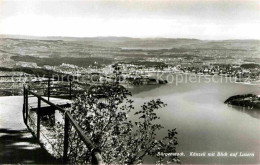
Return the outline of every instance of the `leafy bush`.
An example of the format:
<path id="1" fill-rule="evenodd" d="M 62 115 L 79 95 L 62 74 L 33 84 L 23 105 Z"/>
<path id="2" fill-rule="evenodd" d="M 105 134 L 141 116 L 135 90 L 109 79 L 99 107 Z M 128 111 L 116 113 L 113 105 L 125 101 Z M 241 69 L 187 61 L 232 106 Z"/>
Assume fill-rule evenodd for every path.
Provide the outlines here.
<path id="1" fill-rule="evenodd" d="M 140 163 L 144 160 L 145 156 L 151 156 L 158 159 L 157 163 L 170 162 L 179 162 L 179 160 L 176 156 L 166 157 L 159 153 L 175 153 L 176 151 L 177 140 L 176 135 L 177 134 L 176 129 L 168 130 L 168 135 L 164 138 L 160 140 L 156 140 L 156 132 L 164 127 L 156 122 L 160 119 L 156 114 L 159 109 L 167 105 L 159 99 L 150 101 L 143 104 L 140 110 L 137 110 L 134 114 L 138 119 L 134 121 L 129 120 L 129 112 L 134 110 L 133 101 L 127 98 L 131 95 L 125 88 L 118 85 L 107 85 L 94 86 L 87 92 L 77 97 L 72 106 L 71 113 L 73 117 L 78 123 L 79 125 L 95 144 L 101 152 L 104 163 L 109 164 L 131 164 Z M 70 163 L 89 163 L 91 160 L 91 153 L 87 150 L 75 131 L 70 127 L 70 143 L 68 156 L 70 160 Z M 62 134 L 63 130 L 61 128 L 61 133 L 56 135 Z"/>

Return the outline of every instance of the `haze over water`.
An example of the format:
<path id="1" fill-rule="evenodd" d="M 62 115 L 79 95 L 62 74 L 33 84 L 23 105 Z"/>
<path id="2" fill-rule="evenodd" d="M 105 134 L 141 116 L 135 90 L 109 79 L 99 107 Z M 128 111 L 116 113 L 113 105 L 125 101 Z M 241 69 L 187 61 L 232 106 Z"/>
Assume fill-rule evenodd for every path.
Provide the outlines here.
<path id="1" fill-rule="evenodd" d="M 177 128 L 179 145 L 177 147 L 177 151 L 187 153 L 185 157 L 181 157 L 182 163 L 247 163 L 245 164 L 259 163 L 259 152 L 260 144 L 259 139 L 260 135 L 259 131 L 260 121 L 256 116 L 260 114 L 249 114 L 243 111 L 240 111 L 233 107 L 228 106 L 224 104 L 224 101 L 231 96 L 241 94 L 245 94 L 249 93 L 260 94 L 260 87 L 256 85 L 248 85 L 244 84 L 227 82 L 221 83 L 205 83 L 205 77 L 202 76 L 200 82 L 194 83 L 189 82 L 176 85 L 175 83 L 170 83 L 151 89 L 151 86 L 143 87 L 137 87 L 135 91 L 139 90 L 139 92 L 133 95 L 137 108 L 143 103 L 152 99 L 159 98 L 169 105 L 158 112 L 158 114 L 161 118 L 160 123 L 165 127 L 164 131 L 160 132 L 159 136 L 164 137 L 168 129 Z M 213 151 L 232 152 L 254 152 L 256 156 L 252 157 L 229 158 L 217 157 L 209 158 L 189 157 L 188 152 L 209 152 Z M 146 160 L 149 162 L 154 163 L 154 160 Z"/>

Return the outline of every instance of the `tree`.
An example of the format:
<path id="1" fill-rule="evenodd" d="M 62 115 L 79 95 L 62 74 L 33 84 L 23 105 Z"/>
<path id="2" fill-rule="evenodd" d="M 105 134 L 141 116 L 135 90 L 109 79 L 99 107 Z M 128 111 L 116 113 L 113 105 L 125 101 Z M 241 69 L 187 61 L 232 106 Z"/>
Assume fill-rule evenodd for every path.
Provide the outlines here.
<path id="1" fill-rule="evenodd" d="M 159 118 L 156 113 L 159 109 L 166 106 L 160 99 L 150 101 L 142 105 L 140 110 L 136 111 L 134 114 L 138 119 L 132 122 L 129 118 L 129 112 L 134 110 L 133 101 L 128 98 L 131 94 L 123 87 L 117 84 L 103 84 L 105 85 L 92 86 L 90 90 L 81 95 L 76 98 L 72 106 L 71 113 L 73 117 L 101 152 L 104 163 L 111 164 L 132 164 L 141 163 L 147 155 L 157 158 L 159 163 L 171 162 L 178 163 L 179 159 L 175 156 L 167 157 L 159 153 L 175 153 L 176 151 L 177 140 L 176 135 L 177 134 L 176 129 L 168 130 L 168 135 L 164 138 L 158 141 L 155 133 L 164 127 L 156 122 Z M 70 131 L 70 144 L 68 156 L 70 160 L 70 163 L 89 163 L 91 160 L 91 154 L 80 139 L 71 126 Z M 62 136 L 63 129 L 57 135 Z"/>

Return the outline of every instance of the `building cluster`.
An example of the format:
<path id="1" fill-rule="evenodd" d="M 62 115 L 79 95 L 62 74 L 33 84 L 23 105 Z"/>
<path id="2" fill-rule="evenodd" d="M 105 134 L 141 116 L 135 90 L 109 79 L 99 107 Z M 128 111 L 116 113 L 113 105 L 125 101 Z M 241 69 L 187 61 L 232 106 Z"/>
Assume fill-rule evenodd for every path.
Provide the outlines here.
<path id="1" fill-rule="evenodd" d="M 185 67 L 187 66 L 183 67 L 181 66 L 179 67 L 182 72 L 189 73 L 202 74 L 215 75 L 219 75 L 229 77 L 234 77 L 243 79 L 243 78 L 255 80 L 260 80 L 260 72 L 259 68 L 244 68 L 239 65 L 233 64 L 235 65 L 229 64 L 228 65 L 222 64 L 211 64 L 209 65 L 193 66 Z"/>
<path id="2" fill-rule="evenodd" d="M 36 68 L 41 68 L 52 71 L 56 73 L 61 73 L 66 75 L 70 75 L 84 83 L 92 84 L 93 83 L 102 83 L 118 81 L 122 84 L 140 85 L 149 84 L 163 84 L 168 82 L 164 81 L 158 80 L 151 76 L 151 73 L 165 72 L 166 73 L 189 73 L 203 75 L 217 75 L 229 77 L 235 77 L 240 79 L 237 81 L 244 81 L 245 78 L 248 81 L 260 81 L 260 73 L 259 64 L 254 64 L 258 67 L 252 67 L 246 68 L 241 66 L 247 62 L 240 59 L 237 59 L 232 62 L 228 61 L 229 55 L 224 62 L 220 60 L 224 57 L 222 56 L 202 56 L 204 57 L 196 56 L 185 55 L 182 57 L 170 58 L 161 56 L 156 58 L 154 57 L 150 57 L 145 60 L 129 61 L 130 62 L 123 61 L 112 64 L 104 65 L 106 64 L 101 65 L 104 67 L 99 68 L 94 65 L 93 66 L 81 67 L 71 64 L 63 63 L 59 66 L 55 66 L 45 65 L 43 67 L 39 67 L 36 63 L 24 62 L 17 62 L 17 67 Z M 119 72 L 115 72 L 115 66 L 117 67 Z"/>

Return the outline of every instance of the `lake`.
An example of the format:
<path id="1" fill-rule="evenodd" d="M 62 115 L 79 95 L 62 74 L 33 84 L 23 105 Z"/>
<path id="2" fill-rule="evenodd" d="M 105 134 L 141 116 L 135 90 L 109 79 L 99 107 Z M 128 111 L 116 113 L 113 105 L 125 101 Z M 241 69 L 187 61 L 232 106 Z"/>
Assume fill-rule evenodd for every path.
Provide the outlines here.
<path id="1" fill-rule="evenodd" d="M 168 106 L 158 111 L 158 116 L 161 116 L 160 123 L 166 128 L 158 133 L 158 139 L 165 135 L 167 130 L 170 129 L 177 128 L 178 136 L 178 143 L 177 152 L 184 152 L 185 156 L 180 158 L 183 163 L 228 163 L 232 164 L 237 163 L 256 164 L 260 163 L 259 159 L 260 141 L 260 120 L 256 116 L 260 114 L 248 113 L 235 107 L 228 106 L 223 102 L 228 98 L 234 95 L 251 93 L 259 95 L 260 93 L 260 88 L 256 85 L 241 84 L 228 81 L 221 82 L 208 82 L 208 76 L 198 76 L 194 79 L 201 80 L 194 82 L 184 82 L 176 84 L 176 80 L 164 85 L 159 85 L 153 86 L 151 85 L 135 87 L 132 91 L 136 107 L 139 107 L 142 103 L 152 99 L 159 98 L 163 101 L 168 104 Z M 230 157 L 193 157 L 189 156 L 190 152 L 244 152 L 249 152 L 254 153 L 255 156 L 247 157 L 238 157 L 234 158 Z M 145 163 L 154 163 L 153 159 L 147 159 Z M 219 80 L 224 78 L 219 76 L 214 79 Z M 165 74 L 164 78 L 168 76 Z"/>

